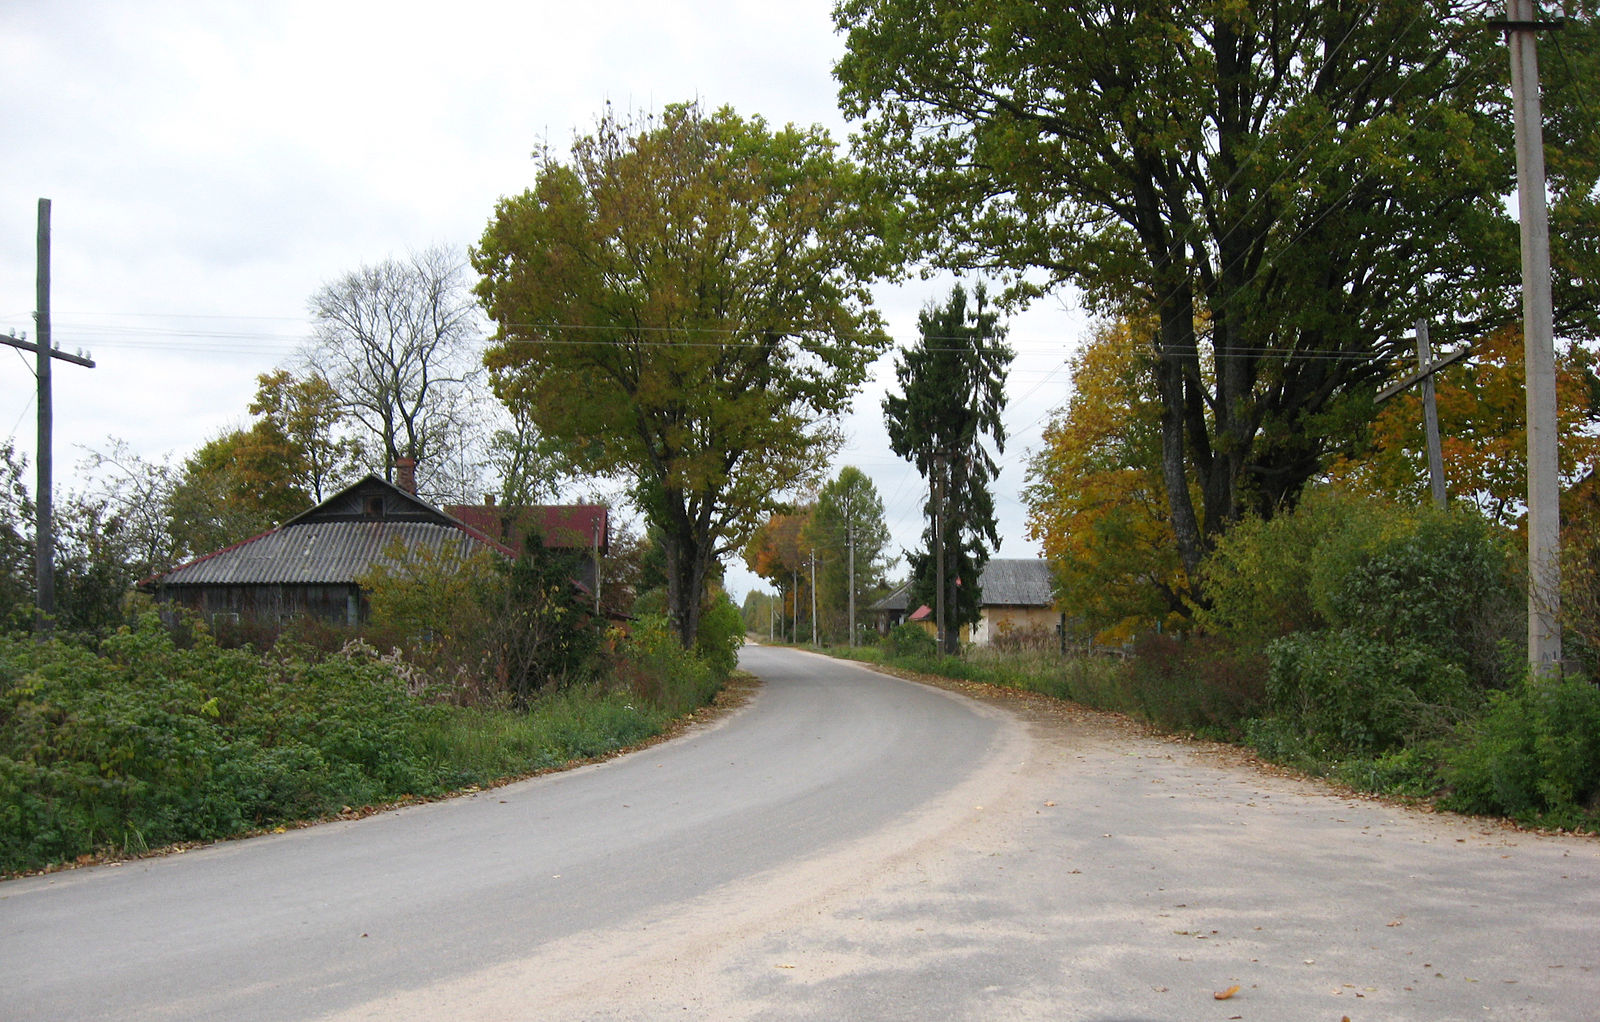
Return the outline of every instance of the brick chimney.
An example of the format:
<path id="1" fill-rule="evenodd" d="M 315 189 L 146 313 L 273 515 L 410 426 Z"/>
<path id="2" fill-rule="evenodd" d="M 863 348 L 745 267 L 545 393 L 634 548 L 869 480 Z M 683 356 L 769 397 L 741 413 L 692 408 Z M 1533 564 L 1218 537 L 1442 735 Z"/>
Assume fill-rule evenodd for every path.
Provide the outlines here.
<path id="1" fill-rule="evenodd" d="M 407 493 L 416 496 L 416 484 L 415 471 L 417 463 L 416 459 L 408 456 L 400 456 L 395 459 L 396 486 Z"/>

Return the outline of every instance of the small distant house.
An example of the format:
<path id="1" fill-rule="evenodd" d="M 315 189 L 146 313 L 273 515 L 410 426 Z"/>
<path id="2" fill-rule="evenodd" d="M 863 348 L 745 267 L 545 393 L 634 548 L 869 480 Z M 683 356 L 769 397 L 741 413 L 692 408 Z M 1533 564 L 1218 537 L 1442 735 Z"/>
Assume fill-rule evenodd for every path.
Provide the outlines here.
<path id="1" fill-rule="evenodd" d="M 986 645 L 1005 634 L 1016 632 L 1042 632 L 1049 635 L 1060 620 L 1055 608 L 1050 567 L 1045 560 L 1035 559 L 994 559 L 987 562 L 981 575 L 981 603 L 980 618 L 972 633 L 971 640 L 975 645 Z"/>
<path id="2" fill-rule="evenodd" d="M 906 621 L 909 604 L 909 582 L 896 586 L 891 592 L 868 607 L 868 612 L 874 619 L 879 634 L 886 634 L 900 624 Z"/>
<path id="3" fill-rule="evenodd" d="M 205 555 L 139 583 L 139 588 L 156 596 L 159 601 L 181 605 L 213 619 L 220 616 L 279 621 L 305 616 L 353 625 L 364 619 L 367 609 L 358 580 L 387 557 L 394 544 L 466 557 L 484 549 L 512 557 L 514 549 L 416 496 L 413 492 L 371 474 L 269 532 Z M 402 471 L 401 482 L 408 482 L 411 474 Z"/>
<path id="4" fill-rule="evenodd" d="M 981 604 L 979 622 L 972 629 L 962 628 L 961 639 L 985 646 L 1006 633 L 1040 630 L 1050 633 L 1060 618 L 1055 610 L 1050 569 L 1047 562 L 1039 559 L 992 559 L 986 563 L 980 577 Z M 876 620 L 878 630 L 883 633 L 902 623 L 918 624 L 932 632 L 935 627 L 933 610 L 926 606 L 911 607 L 907 582 L 868 608 Z"/>

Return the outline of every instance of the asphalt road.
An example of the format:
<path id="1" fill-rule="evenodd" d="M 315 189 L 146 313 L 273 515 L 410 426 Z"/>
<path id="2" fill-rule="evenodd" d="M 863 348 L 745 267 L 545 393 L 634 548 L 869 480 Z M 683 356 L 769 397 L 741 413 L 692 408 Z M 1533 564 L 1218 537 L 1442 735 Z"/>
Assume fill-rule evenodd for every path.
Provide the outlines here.
<path id="1" fill-rule="evenodd" d="M 1256 770 L 1213 748 L 1154 739 L 1117 722 L 1033 699 L 970 699 L 797 652 L 755 648 L 742 658 L 766 683 L 749 706 L 716 725 L 632 756 L 443 803 L 150 860 L 0 883 L 0 1018 L 455 1019 L 1076 1019 L 1109 1021 L 1210 1019 L 1592 1019 L 1600 1012 L 1600 841 L 1534 836 L 1478 822 L 1399 809 Z"/>

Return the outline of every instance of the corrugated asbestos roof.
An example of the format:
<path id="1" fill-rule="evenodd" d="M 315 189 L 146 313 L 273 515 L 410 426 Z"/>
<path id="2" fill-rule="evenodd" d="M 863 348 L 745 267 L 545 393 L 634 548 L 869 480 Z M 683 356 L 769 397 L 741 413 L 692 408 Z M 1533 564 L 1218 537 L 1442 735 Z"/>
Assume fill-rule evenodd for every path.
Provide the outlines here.
<path id="1" fill-rule="evenodd" d="M 1039 559 L 993 559 L 986 564 L 981 575 L 981 595 L 984 606 L 1051 606 L 1054 601 L 1050 568 L 1046 561 Z"/>
<path id="2" fill-rule="evenodd" d="M 1051 606 L 1054 602 L 1051 573 L 1047 562 L 1040 559 L 992 559 L 986 563 L 981 575 L 981 597 L 983 606 Z M 902 584 L 884 598 L 871 605 L 869 610 L 874 612 L 903 611 L 909 609 L 908 584 Z M 912 620 L 919 619 L 913 613 Z"/>
<path id="3" fill-rule="evenodd" d="M 406 549 L 422 549 L 463 557 L 492 547 L 456 526 L 422 522 L 390 521 L 323 521 L 288 525 L 190 562 L 153 581 L 166 586 L 207 585 L 350 584 L 378 563 L 389 560 L 386 555 L 396 540 Z"/>
<path id="4" fill-rule="evenodd" d="M 905 611 L 908 605 L 908 595 L 909 583 L 903 583 L 886 596 L 872 604 L 868 609 L 872 612 Z"/>

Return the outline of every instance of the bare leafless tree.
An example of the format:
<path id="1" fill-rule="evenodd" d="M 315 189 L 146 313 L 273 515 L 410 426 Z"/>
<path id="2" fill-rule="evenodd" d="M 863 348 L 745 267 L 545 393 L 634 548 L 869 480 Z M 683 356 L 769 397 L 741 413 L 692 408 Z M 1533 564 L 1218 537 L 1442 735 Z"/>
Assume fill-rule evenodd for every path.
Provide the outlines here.
<path id="1" fill-rule="evenodd" d="M 462 461 L 473 462 L 483 368 L 478 345 L 483 332 L 462 255 L 446 246 L 437 246 L 360 268 L 322 286 L 310 300 L 316 338 L 304 351 L 305 362 L 332 383 L 347 411 L 382 451 L 384 477 L 393 481 L 396 459 L 407 456 L 417 460 L 419 490 L 435 496 L 464 496 L 475 487 Z"/>

